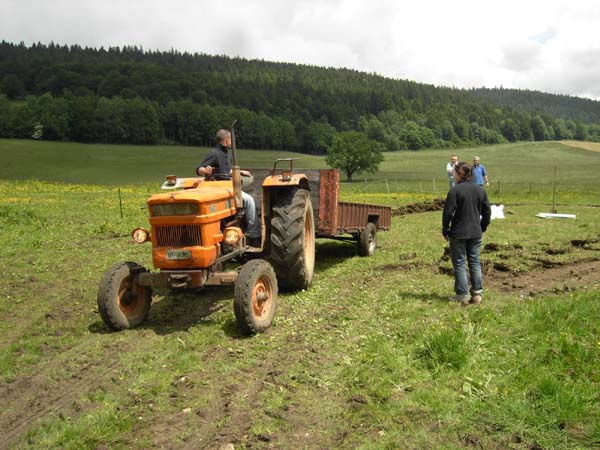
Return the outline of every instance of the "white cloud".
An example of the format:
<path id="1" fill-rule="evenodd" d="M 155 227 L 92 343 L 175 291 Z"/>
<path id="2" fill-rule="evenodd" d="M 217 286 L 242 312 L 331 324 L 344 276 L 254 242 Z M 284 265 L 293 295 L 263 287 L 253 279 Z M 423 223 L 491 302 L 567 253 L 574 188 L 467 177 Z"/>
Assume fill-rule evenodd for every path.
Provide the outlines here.
<path id="1" fill-rule="evenodd" d="M 28 0 L 4 0 L 0 24 L 0 38 L 14 42 L 51 42 L 95 46 L 140 45 L 147 49 L 176 50 L 357 69 L 420 82 L 459 87 L 499 86 L 531 89 L 600 98 L 599 65 L 600 42 L 595 38 L 600 20 L 600 3 L 595 0 L 505 0 L 501 2 L 474 0 L 374 0 L 367 2 L 360 0 L 299 0 L 291 2 L 272 0 L 232 0 L 225 2 L 202 0 L 141 1 L 127 0 L 57 0 L 53 2 Z"/>

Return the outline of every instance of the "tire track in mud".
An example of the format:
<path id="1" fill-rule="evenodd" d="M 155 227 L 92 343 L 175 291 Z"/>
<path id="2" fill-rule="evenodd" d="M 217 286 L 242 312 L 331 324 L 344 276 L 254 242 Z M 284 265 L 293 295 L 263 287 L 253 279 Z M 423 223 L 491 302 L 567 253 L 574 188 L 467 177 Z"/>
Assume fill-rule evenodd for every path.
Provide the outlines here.
<path id="1" fill-rule="evenodd" d="M 54 416 L 59 417 L 68 417 L 72 414 L 79 414 L 85 408 L 77 401 L 86 395 L 99 389 L 107 389 L 113 379 L 122 368 L 120 360 L 115 355 L 123 354 L 124 341 L 113 342 L 110 348 L 102 354 L 102 358 L 80 367 L 73 367 L 78 371 L 71 378 L 52 380 L 50 376 L 68 367 L 69 356 L 62 354 L 60 359 L 52 360 L 45 364 L 37 367 L 39 373 L 29 376 L 21 376 L 11 383 L 6 383 L 0 386 L 0 395 L 2 399 L 2 410 L 0 414 L 0 431 L 3 436 L 0 449 L 8 448 L 23 435 L 37 424 L 40 420 Z M 90 344 L 86 342 L 69 350 L 69 354 L 79 354 L 78 350 Z M 137 350 L 141 347 L 136 343 L 135 347 L 129 346 Z M 112 361 L 107 367 L 106 361 Z"/>
<path id="2" fill-rule="evenodd" d="M 312 431 L 320 427 L 311 411 L 311 407 L 298 399 L 302 394 L 306 382 L 297 380 L 280 366 L 300 365 L 308 372 L 318 372 L 318 368 L 328 363 L 327 356 L 315 349 L 307 353 L 305 340 L 297 335 L 286 338 L 287 347 L 285 361 L 275 354 L 259 362 L 239 367 L 225 377 L 219 372 L 190 373 L 173 382 L 177 398 L 187 398 L 191 401 L 199 396 L 208 396 L 208 402 L 204 405 L 163 414 L 160 421 L 148 421 L 137 424 L 131 432 L 131 437 L 142 433 L 158 448 L 185 449 L 211 449 L 226 448 L 229 444 L 242 448 L 268 446 L 279 448 L 277 442 L 283 437 L 288 448 L 315 448 L 321 445 L 320 437 Z M 285 422 L 288 432 L 284 437 L 277 431 L 258 431 L 252 427 L 260 428 L 271 420 Z M 227 350 L 220 346 L 217 352 L 210 355 L 219 359 L 244 358 L 244 353 Z M 283 397 L 283 404 L 269 405 L 263 397 L 272 395 L 274 390 Z M 331 402 L 342 401 L 323 391 L 322 398 L 328 397 Z M 126 437 L 125 444 L 131 444 Z"/>
<path id="3" fill-rule="evenodd" d="M 35 366 L 36 374 L 18 376 L 13 382 L 0 383 L 0 396 L 2 400 L 0 412 L 0 434 L 4 437 L 0 443 L 0 449 L 7 448 L 37 425 L 39 421 L 47 418 L 76 416 L 95 407 L 87 402 L 84 406 L 80 400 L 99 389 L 113 392 L 126 389 L 119 381 L 119 374 L 129 369 L 128 364 L 123 362 L 133 353 L 140 354 L 152 351 L 156 341 L 152 339 L 140 338 L 148 333 L 147 328 L 139 328 L 122 334 L 108 332 L 108 336 L 117 337 L 107 340 L 102 339 L 102 349 L 93 350 L 92 341 L 101 339 L 94 331 L 78 344 L 67 349 L 51 349 L 47 357 L 52 358 Z M 213 313 L 209 301 L 206 312 Z M 156 325 L 160 327 L 161 318 L 155 318 Z M 90 355 L 91 351 L 98 352 Z"/>

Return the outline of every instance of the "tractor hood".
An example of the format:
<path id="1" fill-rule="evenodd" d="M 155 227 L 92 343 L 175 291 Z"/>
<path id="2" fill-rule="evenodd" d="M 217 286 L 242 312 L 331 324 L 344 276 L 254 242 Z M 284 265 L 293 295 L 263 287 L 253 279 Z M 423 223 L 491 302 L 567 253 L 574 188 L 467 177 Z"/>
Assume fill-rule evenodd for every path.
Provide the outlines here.
<path id="1" fill-rule="evenodd" d="M 227 216 L 235 214 L 235 208 L 233 200 L 233 188 L 232 181 L 223 181 L 205 182 L 199 183 L 197 187 L 193 188 L 151 195 L 147 201 L 151 217 L 164 216 L 199 215 L 211 215 L 215 213 Z"/>
<path id="2" fill-rule="evenodd" d="M 229 179 L 228 181 L 218 181 L 201 183 L 195 188 L 180 190 L 167 193 L 153 194 L 148 200 L 148 205 L 160 203 L 161 204 L 173 202 L 211 202 L 229 198 L 233 198 L 233 187 L 232 183 Z"/>

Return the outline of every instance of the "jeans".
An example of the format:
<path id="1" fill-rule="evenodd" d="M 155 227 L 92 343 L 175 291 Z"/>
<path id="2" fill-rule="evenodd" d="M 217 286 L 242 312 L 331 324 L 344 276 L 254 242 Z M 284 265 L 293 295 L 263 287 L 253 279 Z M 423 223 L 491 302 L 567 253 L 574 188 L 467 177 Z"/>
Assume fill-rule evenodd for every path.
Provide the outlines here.
<path id="1" fill-rule="evenodd" d="M 261 223 L 257 213 L 254 198 L 249 194 L 243 191 L 242 192 L 242 198 L 243 206 L 245 213 L 245 219 L 247 227 L 246 232 L 250 238 L 261 238 Z"/>
<path id="2" fill-rule="evenodd" d="M 454 239 L 450 238 L 450 253 L 454 270 L 455 284 L 454 288 L 456 295 L 463 296 L 467 296 L 469 292 L 468 286 L 466 266 L 468 261 L 469 272 L 471 281 L 471 287 L 470 291 L 471 295 L 479 295 L 483 292 L 482 281 L 482 274 L 480 260 L 480 253 L 482 242 L 482 238 L 472 239 Z"/>

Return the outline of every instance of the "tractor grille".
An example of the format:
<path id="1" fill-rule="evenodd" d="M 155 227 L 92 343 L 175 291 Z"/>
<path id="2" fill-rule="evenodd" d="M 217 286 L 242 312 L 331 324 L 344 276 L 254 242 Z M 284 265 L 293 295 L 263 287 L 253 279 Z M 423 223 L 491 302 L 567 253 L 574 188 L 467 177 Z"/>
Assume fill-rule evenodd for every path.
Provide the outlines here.
<path id="1" fill-rule="evenodd" d="M 169 203 L 165 204 L 155 204 L 150 206 L 152 216 L 162 216 L 185 215 L 197 215 L 199 212 L 199 208 L 197 203 Z"/>
<path id="2" fill-rule="evenodd" d="M 156 245 L 159 247 L 173 247 L 196 246 L 201 245 L 201 235 L 199 226 L 189 225 L 183 225 L 181 226 L 156 226 L 155 229 Z"/>

